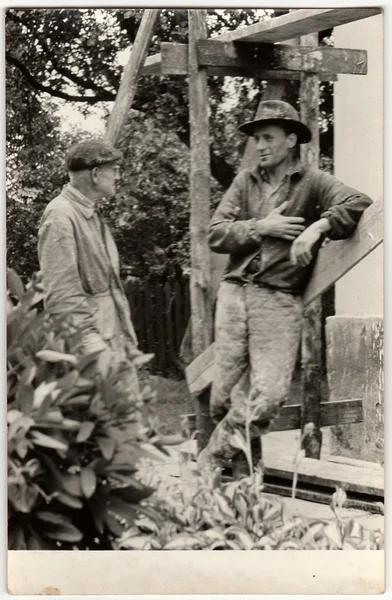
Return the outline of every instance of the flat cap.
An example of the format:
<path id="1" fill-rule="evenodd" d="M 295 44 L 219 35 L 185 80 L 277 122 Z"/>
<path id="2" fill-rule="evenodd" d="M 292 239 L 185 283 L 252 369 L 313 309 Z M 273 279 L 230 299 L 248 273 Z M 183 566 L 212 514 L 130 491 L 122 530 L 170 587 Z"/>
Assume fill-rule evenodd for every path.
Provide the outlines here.
<path id="1" fill-rule="evenodd" d="M 71 147 L 66 156 L 66 166 L 68 171 L 78 171 L 86 169 L 91 169 L 95 167 L 110 163 L 119 161 L 123 159 L 123 153 L 109 144 L 103 141 L 93 140 L 78 143 Z"/>

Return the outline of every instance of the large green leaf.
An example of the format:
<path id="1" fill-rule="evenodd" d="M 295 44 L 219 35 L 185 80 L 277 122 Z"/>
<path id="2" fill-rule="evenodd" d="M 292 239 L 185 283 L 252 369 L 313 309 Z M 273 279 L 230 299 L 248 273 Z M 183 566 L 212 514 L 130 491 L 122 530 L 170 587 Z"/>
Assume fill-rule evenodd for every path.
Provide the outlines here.
<path id="1" fill-rule="evenodd" d="M 84 508 L 83 507 L 83 502 L 78 498 L 72 495 L 68 494 L 64 492 L 59 492 L 57 496 L 57 500 L 62 503 L 62 504 L 71 508 L 80 509 Z"/>
<path id="2" fill-rule="evenodd" d="M 75 356 L 68 354 L 62 353 L 52 350 L 47 349 L 45 350 L 41 350 L 36 353 L 36 357 L 47 362 L 52 362 L 54 363 L 63 361 L 68 362 L 76 367 L 78 364 L 78 360 Z"/>
<path id="3" fill-rule="evenodd" d="M 94 423 L 90 421 L 86 421 L 82 423 L 82 424 L 77 435 L 76 440 L 77 443 L 81 443 L 84 442 L 89 439 L 95 427 L 95 423 Z"/>
<path id="4" fill-rule="evenodd" d="M 107 508 L 114 512 L 116 514 L 122 519 L 126 520 L 129 526 L 133 524 L 137 514 L 137 512 L 134 507 L 131 506 L 126 502 L 116 495 L 112 494 L 108 496 L 107 503 Z"/>
<path id="5" fill-rule="evenodd" d="M 16 437 L 21 434 L 26 434 L 30 429 L 30 428 L 34 426 L 34 420 L 27 416 L 21 416 L 14 420 L 10 425 L 8 429 L 8 440 L 11 441 Z"/>
<path id="6" fill-rule="evenodd" d="M 114 454 L 116 448 L 116 444 L 114 440 L 110 438 L 104 437 L 97 437 L 96 439 L 103 456 L 106 460 L 110 461 L 112 458 Z"/>
<path id="7" fill-rule="evenodd" d="M 37 367 L 35 363 L 30 359 L 22 374 L 20 378 L 20 384 L 21 386 L 26 385 L 31 385 L 36 375 L 37 371 Z"/>
<path id="8" fill-rule="evenodd" d="M 106 495 L 97 493 L 88 501 L 88 505 L 91 511 L 92 517 L 96 528 L 98 532 L 102 535 L 104 532 L 104 518 L 106 511 Z"/>
<path id="9" fill-rule="evenodd" d="M 67 474 L 62 476 L 62 488 L 69 494 L 73 496 L 82 496 L 81 479 L 80 475 L 75 475 Z"/>
<path id="10" fill-rule="evenodd" d="M 65 443 L 55 438 L 42 433 L 37 431 L 32 431 L 31 438 L 35 445 L 54 449 L 67 451 L 69 446 Z"/>
<path id="11" fill-rule="evenodd" d="M 43 522 L 52 524 L 57 525 L 64 525 L 71 524 L 70 518 L 61 514 L 48 511 L 37 511 L 35 514 L 38 519 Z"/>
<path id="12" fill-rule="evenodd" d="M 111 533 L 117 537 L 122 535 L 124 532 L 124 527 L 111 515 L 106 511 L 105 510 L 104 517 L 104 521 L 107 527 Z"/>
<path id="13" fill-rule="evenodd" d="M 11 269 L 7 269 L 7 286 L 10 294 L 14 296 L 20 300 L 23 298 L 24 292 L 24 286 L 21 279 L 14 270 L 10 268 Z"/>
<path id="14" fill-rule="evenodd" d="M 81 487 L 83 494 L 86 498 L 90 498 L 94 493 L 96 489 L 97 485 L 97 479 L 94 471 L 90 467 L 86 467 L 81 470 Z"/>
<path id="15" fill-rule="evenodd" d="M 203 541 L 195 534 L 193 535 L 184 533 L 177 536 L 167 543 L 163 548 L 163 550 L 191 550 L 199 548 L 203 545 Z"/>
<path id="16" fill-rule="evenodd" d="M 116 495 L 120 497 L 124 500 L 131 503 L 136 504 L 152 495 L 154 488 L 148 487 L 146 486 L 141 489 L 138 489 L 132 486 L 126 486 L 128 487 L 119 488 L 115 490 Z"/>
<path id="17" fill-rule="evenodd" d="M 50 528 L 52 529 L 43 529 L 42 534 L 50 539 L 72 543 L 73 542 L 78 542 L 82 540 L 83 536 L 82 532 L 72 524 L 66 524 L 66 525 Z"/>

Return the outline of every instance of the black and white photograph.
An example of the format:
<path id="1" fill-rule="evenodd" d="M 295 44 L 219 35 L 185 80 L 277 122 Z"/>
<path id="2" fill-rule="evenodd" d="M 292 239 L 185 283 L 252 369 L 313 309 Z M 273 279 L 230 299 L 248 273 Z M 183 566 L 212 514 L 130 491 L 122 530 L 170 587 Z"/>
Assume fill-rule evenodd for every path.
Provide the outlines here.
<path id="1" fill-rule="evenodd" d="M 3 8 L 5 68 L 6 316 L 8 589 L 13 595 L 138 594 L 381 594 L 384 590 L 384 379 L 383 162 L 384 10 L 376 6 L 315 8 L 37 7 Z"/>

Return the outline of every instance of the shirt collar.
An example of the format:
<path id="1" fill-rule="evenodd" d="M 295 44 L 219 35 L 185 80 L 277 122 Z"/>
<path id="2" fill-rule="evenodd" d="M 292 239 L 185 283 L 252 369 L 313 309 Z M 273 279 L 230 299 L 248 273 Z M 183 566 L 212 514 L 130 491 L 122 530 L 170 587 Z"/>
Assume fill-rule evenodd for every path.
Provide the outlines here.
<path id="1" fill-rule="evenodd" d="M 95 211 L 96 207 L 94 202 L 88 198 L 73 186 L 69 183 L 64 186 L 63 191 L 68 198 L 72 201 L 78 204 L 78 207 L 82 213 L 86 218 L 91 218 Z"/>
<path id="2" fill-rule="evenodd" d="M 304 174 L 305 169 L 299 160 L 297 160 L 294 164 L 289 167 L 286 174 L 290 177 L 294 175 L 298 176 L 300 179 Z M 249 171 L 257 180 L 268 181 L 268 176 L 267 178 L 266 170 L 257 165 Z"/>

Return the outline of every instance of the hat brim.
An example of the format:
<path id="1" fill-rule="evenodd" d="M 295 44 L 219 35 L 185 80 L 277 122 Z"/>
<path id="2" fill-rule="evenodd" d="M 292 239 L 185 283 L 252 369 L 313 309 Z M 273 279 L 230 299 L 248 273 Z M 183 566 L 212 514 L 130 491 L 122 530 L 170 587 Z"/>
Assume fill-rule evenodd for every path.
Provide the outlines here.
<path id="1" fill-rule="evenodd" d="M 240 126 L 239 130 L 247 135 L 252 136 L 255 130 L 256 129 L 262 126 L 273 125 L 280 125 L 289 129 L 298 136 L 298 143 L 302 144 L 307 143 L 311 140 L 312 136 L 310 129 L 306 125 L 301 122 L 290 119 L 274 118 L 268 119 L 261 119 L 247 122 Z"/>

